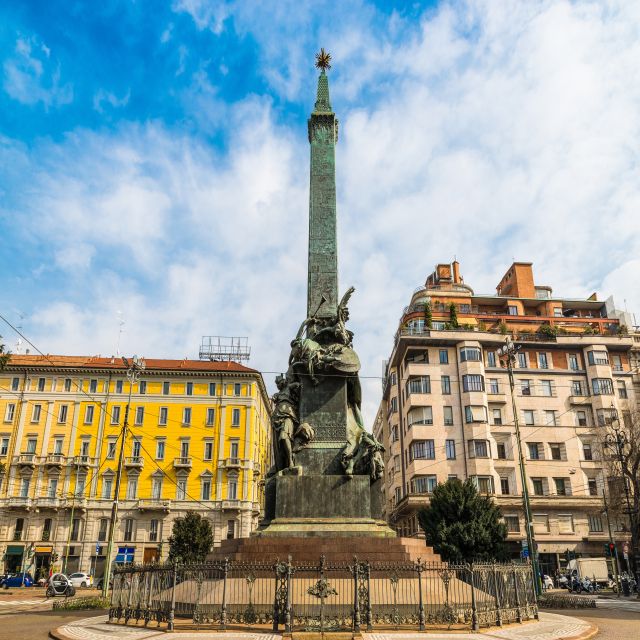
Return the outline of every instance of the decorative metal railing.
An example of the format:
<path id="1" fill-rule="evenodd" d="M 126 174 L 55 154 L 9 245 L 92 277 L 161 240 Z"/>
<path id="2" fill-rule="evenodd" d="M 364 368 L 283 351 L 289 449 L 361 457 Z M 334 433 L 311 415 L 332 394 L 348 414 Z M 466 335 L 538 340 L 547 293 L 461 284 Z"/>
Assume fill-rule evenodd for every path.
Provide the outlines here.
<path id="1" fill-rule="evenodd" d="M 422 630 L 433 628 L 470 629 L 516 623 L 536 617 L 538 612 L 530 565 L 518 563 L 449 564 L 445 563 L 368 563 L 355 558 L 351 563 L 330 563 L 322 556 L 318 563 L 294 563 L 291 559 L 273 564 L 226 561 L 186 565 L 130 565 L 115 569 L 109 616 L 110 622 L 148 626 L 149 622 L 173 630 L 176 626 L 187 629 L 261 629 L 328 632 L 383 629 Z"/>

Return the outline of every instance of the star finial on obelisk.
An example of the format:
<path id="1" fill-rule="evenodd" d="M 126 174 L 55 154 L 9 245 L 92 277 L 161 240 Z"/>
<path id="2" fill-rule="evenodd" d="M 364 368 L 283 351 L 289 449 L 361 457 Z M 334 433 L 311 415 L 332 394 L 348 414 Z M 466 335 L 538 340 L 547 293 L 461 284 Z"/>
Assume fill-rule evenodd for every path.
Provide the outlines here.
<path id="1" fill-rule="evenodd" d="M 321 48 L 319 53 L 316 54 L 316 61 L 315 66 L 320 69 L 324 73 L 332 67 L 330 63 L 331 59 L 331 54 L 325 51 L 324 48 Z"/>

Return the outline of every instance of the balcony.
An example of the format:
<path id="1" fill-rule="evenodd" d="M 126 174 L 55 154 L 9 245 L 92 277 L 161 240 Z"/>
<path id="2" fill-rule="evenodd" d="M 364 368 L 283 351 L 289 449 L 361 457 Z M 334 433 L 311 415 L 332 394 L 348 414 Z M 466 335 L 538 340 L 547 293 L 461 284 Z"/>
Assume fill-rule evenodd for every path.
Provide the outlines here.
<path id="1" fill-rule="evenodd" d="M 59 454 L 50 454 L 45 457 L 44 463 L 46 466 L 51 467 L 60 468 L 65 464 L 67 460 L 66 456 Z"/>
<path id="2" fill-rule="evenodd" d="M 142 456 L 131 456 L 125 458 L 124 466 L 128 469 L 142 469 L 144 465 L 144 460 Z"/>
<path id="3" fill-rule="evenodd" d="M 229 469 L 232 468 L 241 468 L 241 462 L 239 458 L 235 458 L 229 457 L 231 458 L 222 459 L 219 465 L 220 467 Z"/>
<path id="4" fill-rule="evenodd" d="M 169 512 L 170 508 L 170 501 L 166 500 L 156 499 L 140 499 L 138 502 L 138 509 L 141 511 L 158 511 Z"/>
<path id="5" fill-rule="evenodd" d="M 79 467 L 88 468 L 96 464 L 97 458 L 92 457 L 87 455 L 81 455 L 73 457 L 73 464 Z"/>
<path id="6" fill-rule="evenodd" d="M 10 508 L 25 509 L 29 510 L 33 504 L 33 500 L 29 497 L 16 496 L 8 498 L 7 502 L 7 506 Z"/>
<path id="7" fill-rule="evenodd" d="M 35 453 L 22 453 L 14 458 L 14 463 L 20 466 L 34 468 L 37 461 L 37 457 Z"/>
<path id="8" fill-rule="evenodd" d="M 233 510 L 240 510 L 240 506 L 241 506 L 240 500 L 223 500 L 222 503 L 222 509 Z"/>
<path id="9" fill-rule="evenodd" d="M 174 459 L 173 463 L 174 469 L 186 469 L 190 470 L 192 467 L 192 457 L 179 457 Z"/>
<path id="10" fill-rule="evenodd" d="M 584 395 L 569 395 L 569 404 L 582 405 L 591 404 L 592 400 L 590 396 Z"/>
<path id="11" fill-rule="evenodd" d="M 500 391 L 496 392 L 489 390 L 487 392 L 487 399 L 489 403 L 500 404 L 506 404 L 507 401 L 505 393 Z"/>
<path id="12" fill-rule="evenodd" d="M 38 497 L 35 501 L 35 506 L 40 509 L 48 509 L 57 510 L 63 506 L 63 502 L 60 498 L 54 497 Z"/>

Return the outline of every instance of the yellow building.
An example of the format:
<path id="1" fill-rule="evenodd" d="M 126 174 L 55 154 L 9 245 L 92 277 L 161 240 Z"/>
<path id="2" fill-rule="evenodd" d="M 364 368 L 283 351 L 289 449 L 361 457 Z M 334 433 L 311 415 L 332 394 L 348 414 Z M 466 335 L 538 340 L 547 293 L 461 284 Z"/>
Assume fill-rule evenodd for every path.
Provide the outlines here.
<path id="1" fill-rule="evenodd" d="M 5 570 L 10 571 L 24 565 L 34 573 L 46 572 L 52 563 L 70 572 L 80 570 L 100 576 L 103 572 L 122 430 L 130 389 L 121 358 L 14 355 L 0 377 L 0 544 Z M 223 538 L 248 536 L 257 525 L 263 503 L 263 478 L 270 465 L 270 402 L 260 373 L 235 362 L 148 359 L 140 379 L 133 385 L 124 454 L 119 516 L 114 547 L 117 561 L 148 561 L 166 558 L 173 520 L 195 510 L 210 519 L 217 545 Z"/>

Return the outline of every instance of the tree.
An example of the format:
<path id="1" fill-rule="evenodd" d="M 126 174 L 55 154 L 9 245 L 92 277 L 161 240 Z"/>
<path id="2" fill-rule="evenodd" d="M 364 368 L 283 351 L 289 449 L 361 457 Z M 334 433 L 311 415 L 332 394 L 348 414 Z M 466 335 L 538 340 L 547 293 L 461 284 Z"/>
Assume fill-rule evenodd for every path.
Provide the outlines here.
<path id="1" fill-rule="evenodd" d="M 188 512 L 185 517 L 177 519 L 174 523 L 171 535 L 169 539 L 169 560 L 185 564 L 205 561 L 206 557 L 213 545 L 213 531 L 208 520 L 193 512 Z"/>
<path id="2" fill-rule="evenodd" d="M 9 352 L 5 352 L 5 345 L 1 342 L 2 336 L 0 336 L 0 370 L 4 369 L 10 358 L 10 354 Z"/>
<path id="3" fill-rule="evenodd" d="M 444 483 L 438 484 L 433 492 L 429 506 L 417 512 L 419 523 L 425 534 L 427 543 L 447 562 L 467 562 L 479 559 L 504 559 L 506 555 L 506 546 L 507 528 L 503 521 L 500 509 L 490 498 L 479 494 L 473 481 L 469 479 L 463 483 L 458 479 L 451 479 Z"/>
<path id="4" fill-rule="evenodd" d="M 449 306 L 449 316 L 450 318 L 449 322 L 452 328 L 458 328 L 459 324 L 458 322 L 457 311 L 455 303 L 451 302 Z"/>
<path id="5" fill-rule="evenodd" d="M 424 310 L 424 320 L 425 328 L 430 329 L 432 328 L 432 310 L 431 303 L 426 300 Z"/>

